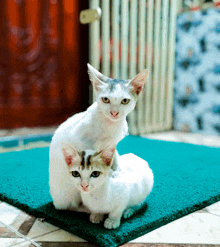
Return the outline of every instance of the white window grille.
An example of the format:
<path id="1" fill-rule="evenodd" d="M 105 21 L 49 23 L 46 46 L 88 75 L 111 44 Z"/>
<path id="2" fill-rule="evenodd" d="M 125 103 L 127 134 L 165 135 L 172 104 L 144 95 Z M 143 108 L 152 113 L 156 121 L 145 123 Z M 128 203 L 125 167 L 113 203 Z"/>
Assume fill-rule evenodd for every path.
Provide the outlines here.
<path id="1" fill-rule="evenodd" d="M 129 132 L 134 135 L 166 130 L 172 129 L 172 115 L 173 93 L 175 46 L 176 32 L 177 0 L 90 0 L 90 9 L 101 8 L 102 12 L 101 18 L 90 24 L 90 64 L 105 75 L 113 78 L 130 79 L 147 67 L 148 71 L 148 77 L 145 86 L 145 90 L 139 97 L 136 109 L 128 116 Z"/>

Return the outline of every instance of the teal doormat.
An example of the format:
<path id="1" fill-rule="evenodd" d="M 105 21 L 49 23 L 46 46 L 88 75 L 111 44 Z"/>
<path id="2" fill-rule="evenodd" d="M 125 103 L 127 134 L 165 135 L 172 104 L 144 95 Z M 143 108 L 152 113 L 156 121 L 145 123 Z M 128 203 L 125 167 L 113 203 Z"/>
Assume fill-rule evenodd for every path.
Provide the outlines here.
<path id="1" fill-rule="evenodd" d="M 4 153 L 0 154 L 0 199 L 9 203 L 37 217 L 45 218 L 47 222 L 51 223 L 99 246 L 108 247 L 112 247 L 120 245 L 143 235 L 155 229 L 181 217 L 212 204 L 220 200 L 220 148 L 207 147 L 181 143 L 177 143 L 151 140 L 133 136 L 128 136 L 118 144 L 118 150 L 120 154 L 123 154 L 131 152 L 147 160 L 154 173 L 155 181 L 153 191 L 147 199 L 144 208 L 130 218 L 122 221 L 121 225 L 118 229 L 110 230 L 105 229 L 101 223 L 97 225 L 90 223 L 88 214 L 65 211 L 58 211 L 54 209 L 49 192 L 48 177 L 49 148 L 41 148 L 16 152 Z"/>

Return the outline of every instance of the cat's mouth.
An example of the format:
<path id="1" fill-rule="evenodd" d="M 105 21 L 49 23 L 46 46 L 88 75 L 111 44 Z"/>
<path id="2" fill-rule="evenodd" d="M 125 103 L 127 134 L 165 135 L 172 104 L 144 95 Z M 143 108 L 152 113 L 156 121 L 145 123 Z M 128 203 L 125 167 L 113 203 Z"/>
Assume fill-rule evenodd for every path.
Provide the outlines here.
<path id="1" fill-rule="evenodd" d="M 116 120 L 120 117 L 116 116 L 114 116 L 116 117 L 112 116 L 111 119 Z"/>
<path id="2" fill-rule="evenodd" d="M 119 116 L 117 115 L 112 115 L 111 113 L 110 118 L 112 120 L 118 120 L 119 118 Z"/>
<path id="3" fill-rule="evenodd" d="M 115 118 L 114 118 L 111 116 L 106 116 L 105 119 L 106 122 L 110 124 L 111 124 L 118 121 L 119 119 L 119 117 Z"/>
<path id="4" fill-rule="evenodd" d="M 89 189 L 87 188 L 82 188 L 80 189 L 84 192 L 89 192 Z"/>

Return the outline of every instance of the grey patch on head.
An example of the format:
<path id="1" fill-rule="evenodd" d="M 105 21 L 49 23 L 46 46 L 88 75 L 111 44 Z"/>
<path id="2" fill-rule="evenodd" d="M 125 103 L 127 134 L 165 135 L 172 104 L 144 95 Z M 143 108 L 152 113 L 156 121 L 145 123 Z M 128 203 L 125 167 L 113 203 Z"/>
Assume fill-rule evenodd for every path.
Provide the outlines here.
<path id="1" fill-rule="evenodd" d="M 107 82 L 109 91 L 111 92 L 115 90 L 116 89 L 116 85 L 121 84 L 119 85 L 124 85 L 128 83 L 128 80 L 114 79 L 108 79 Z"/>

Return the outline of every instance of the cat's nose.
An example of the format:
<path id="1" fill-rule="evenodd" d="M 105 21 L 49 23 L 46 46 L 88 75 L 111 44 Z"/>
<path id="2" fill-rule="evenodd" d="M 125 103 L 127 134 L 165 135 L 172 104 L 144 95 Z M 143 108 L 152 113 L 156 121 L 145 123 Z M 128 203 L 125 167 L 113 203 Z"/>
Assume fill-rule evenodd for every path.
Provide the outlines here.
<path id="1" fill-rule="evenodd" d="M 82 183 L 81 186 L 82 188 L 86 188 L 90 185 Z"/>
<path id="2" fill-rule="evenodd" d="M 116 116 L 120 113 L 116 111 L 111 111 L 111 115 L 115 117 Z"/>

